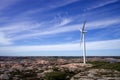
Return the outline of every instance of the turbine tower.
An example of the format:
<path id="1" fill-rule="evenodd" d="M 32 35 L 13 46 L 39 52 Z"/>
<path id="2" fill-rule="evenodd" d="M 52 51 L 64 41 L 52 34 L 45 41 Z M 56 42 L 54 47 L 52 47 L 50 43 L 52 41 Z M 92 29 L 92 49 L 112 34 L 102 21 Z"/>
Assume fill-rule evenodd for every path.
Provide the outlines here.
<path id="1" fill-rule="evenodd" d="M 84 21 L 82 29 L 80 30 L 81 34 L 81 40 L 80 38 L 81 42 L 80 40 L 80 46 L 82 43 L 83 51 L 83 63 L 86 64 L 86 50 L 85 37 L 85 32 L 86 34 L 85 27 L 86 21 Z"/>

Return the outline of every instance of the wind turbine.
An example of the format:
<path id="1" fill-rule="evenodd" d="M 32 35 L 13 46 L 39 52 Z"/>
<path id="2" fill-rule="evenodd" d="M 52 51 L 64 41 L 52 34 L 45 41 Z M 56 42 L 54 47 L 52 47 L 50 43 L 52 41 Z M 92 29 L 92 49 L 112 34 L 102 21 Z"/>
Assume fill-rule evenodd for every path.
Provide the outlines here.
<path id="1" fill-rule="evenodd" d="M 82 29 L 80 30 L 81 34 L 80 45 L 80 47 L 82 43 L 83 51 L 83 63 L 86 64 L 86 50 L 85 37 L 85 32 L 86 34 L 85 27 L 86 21 L 84 21 Z"/>

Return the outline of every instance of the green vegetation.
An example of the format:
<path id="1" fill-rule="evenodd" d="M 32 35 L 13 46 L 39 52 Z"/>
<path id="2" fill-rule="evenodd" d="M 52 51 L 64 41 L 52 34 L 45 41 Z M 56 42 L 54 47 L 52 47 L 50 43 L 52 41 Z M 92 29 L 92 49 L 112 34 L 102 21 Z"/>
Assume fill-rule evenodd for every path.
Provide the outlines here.
<path id="1" fill-rule="evenodd" d="M 97 62 L 88 62 L 92 64 L 93 64 L 93 68 L 108 69 L 116 70 L 120 71 L 120 62 L 113 63 L 105 62 L 101 62 L 95 61 Z"/>
<path id="2" fill-rule="evenodd" d="M 65 72 L 50 72 L 52 73 L 47 73 L 45 79 L 46 80 L 68 80 L 66 79 L 67 75 Z"/>
<path id="3" fill-rule="evenodd" d="M 9 73 L 11 74 L 10 80 L 13 80 L 13 76 L 16 76 L 21 79 L 29 80 L 37 80 L 34 78 L 38 75 L 32 70 L 21 71 L 16 69 L 15 71 Z M 34 79 L 32 79 L 32 78 L 33 78 Z"/>

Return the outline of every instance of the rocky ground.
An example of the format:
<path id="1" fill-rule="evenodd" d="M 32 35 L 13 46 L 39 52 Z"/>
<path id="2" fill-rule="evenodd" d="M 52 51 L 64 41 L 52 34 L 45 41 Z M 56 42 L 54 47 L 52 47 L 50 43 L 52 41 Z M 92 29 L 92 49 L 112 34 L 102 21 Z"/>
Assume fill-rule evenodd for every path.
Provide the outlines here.
<path id="1" fill-rule="evenodd" d="M 90 70 L 86 70 L 79 73 L 73 76 L 70 80 L 120 80 L 120 72 L 115 70 L 105 69 L 88 69 Z"/>
<path id="2" fill-rule="evenodd" d="M 10 58 L 9 60 L 3 59 L 1 59 L 0 64 L 0 80 L 120 80 L 120 62 L 109 62 L 102 59 L 104 58 L 98 59 L 100 61 L 96 61 L 92 60 L 91 62 L 87 62 L 87 64 L 80 63 L 79 60 L 80 59 L 62 59 L 52 58 L 48 59 L 44 58 L 45 59 L 37 58 L 32 59 L 34 58 L 16 59 Z"/>

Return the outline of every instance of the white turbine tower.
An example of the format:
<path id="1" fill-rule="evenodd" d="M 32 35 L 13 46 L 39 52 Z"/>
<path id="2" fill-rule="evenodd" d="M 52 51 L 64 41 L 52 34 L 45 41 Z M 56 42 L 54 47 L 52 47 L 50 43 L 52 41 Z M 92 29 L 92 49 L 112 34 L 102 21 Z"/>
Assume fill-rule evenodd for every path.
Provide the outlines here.
<path id="1" fill-rule="evenodd" d="M 81 34 L 81 40 L 80 38 L 81 42 L 80 40 L 80 46 L 82 43 L 83 51 L 83 63 L 86 64 L 86 50 L 85 37 L 85 32 L 86 34 L 85 27 L 86 21 L 84 21 L 82 29 L 80 30 Z"/>

